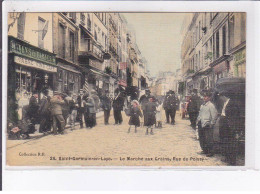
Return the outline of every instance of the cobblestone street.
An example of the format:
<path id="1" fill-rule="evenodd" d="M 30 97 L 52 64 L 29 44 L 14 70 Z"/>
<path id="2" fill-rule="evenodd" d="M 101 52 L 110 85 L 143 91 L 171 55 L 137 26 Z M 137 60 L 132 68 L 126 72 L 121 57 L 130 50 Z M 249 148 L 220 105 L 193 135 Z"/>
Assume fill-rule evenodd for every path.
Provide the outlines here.
<path id="1" fill-rule="evenodd" d="M 154 129 L 154 135 L 145 135 L 145 128 L 139 128 L 136 134 L 133 129 L 130 133 L 127 133 L 128 127 L 128 118 L 124 115 L 124 120 L 122 125 L 113 125 L 113 114 L 110 118 L 111 124 L 107 126 L 103 124 L 103 117 L 98 117 L 98 126 L 91 129 L 77 129 L 74 131 L 66 130 L 67 134 L 54 136 L 52 134 L 28 140 L 7 140 L 7 165 L 42 166 L 57 166 L 61 165 L 74 166 L 216 166 L 227 165 L 221 161 L 221 156 L 219 155 L 209 158 L 204 155 L 199 154 L 200 150 L 199 141 L 195 139 L 195 134 L 193 130 L 189 125 L 189 121 L 180 119 L 180 115 L 176 113 L 176 125 L 163 124 L 163 129 Z"/>

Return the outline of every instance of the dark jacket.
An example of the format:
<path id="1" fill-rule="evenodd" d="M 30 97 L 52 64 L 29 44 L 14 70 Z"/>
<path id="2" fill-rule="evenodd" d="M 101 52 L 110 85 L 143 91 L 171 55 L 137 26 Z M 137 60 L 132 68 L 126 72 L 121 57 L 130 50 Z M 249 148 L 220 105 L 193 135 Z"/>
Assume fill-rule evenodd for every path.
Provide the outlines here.
<path id="1" fill-rule="evenodd" d="M 29 101 L 28 114 L 31 116 L 36 116 L 34 115 L 38 113 L 39 105 L 36 98 L 33 96 L 32 95 Z"/>
<path id="2" fill-rule="evenodd" d="M 156 116 L 155 118 L 156 112 L 156 103 L 154 102 L 149 102 L 145 105 L 144 110 L 144 126 L 150 126 L 155 124 L 156 122 Z"/>
<path id="3" fill-rule="evenodd" d="M 190 100 L 188 104 L 187 111 L 190 112 L 199 112 L 201 104 L 202 104 L 202 102 L 199 96 L 195 95 L 193 95 Z"/>
<path id="4" fill-rule="evenodd" d="M 86 112 L 90 114 L 92 114 L 96 113 L 95 104 L 94 99 L 90 97 L 88 97 L 83 101 L 84 105 L 85 111 Z"/>
<path id="5" fill-rule="evenodd" d="M 83 108 L 85 106 L 81 106 L 83 100 L 87 98 L 83 95 L 82 98 L 81 98 L 80 94 L 77 98 L 77 101 L 79 108 Z"/>
<path id="6" fill-rule="evenodd" d="M 43 96 L 40 102 L 40 105 L 38 110 L 39 114 L 39 115 L 44 116 L 48 116 L 50 113 L 50 97 L 48 96 Z"/>
<path id="7" fill-rule="evenodd" d="M 62 115 L 63 104 L 64 105 L 65 104 L 64 100 L 58 99 L 58 97 L 57 96 L 53 96 L 50 101 L 51 107 L 51 115 Z"/>
<path id="8" fill-rule="evenodd" d="M 111 102 L 112 102 L 111 98 L 110 98 L 106 96 L 102 96 L 101 99 L 101 108 L 104 110 L 110 110 L 111 108 Z"/>
<path id="9" fill-rule="evenodd" d="M 145 105 L 149 102 L 149 98 L 153 98 L 155 101 L 155 97 L 151 95 L 146 96 L 145 94 L 141 96 L 139 100 L 139 102 L 141 105 L 142 110 L 146 109 L 145 108 Z"/>
<path id="10" fill-rule="evenodd" d="M 116 97 L 115 97 L 113 101 L 113 105 L 112 105 L 114 110 L 118 111 L 122 111 L 123 110 L 124 102 L 124 98 L 120 96 Z"/>
<path id="11" fill-rule="evenodd" d="M 178 103 L 178 102 L 177 98 L 173 95 L 166 95 L 165 99 L 164 100 L 163 106 L 165 110 L 170 110 L 177 109 Z"/>

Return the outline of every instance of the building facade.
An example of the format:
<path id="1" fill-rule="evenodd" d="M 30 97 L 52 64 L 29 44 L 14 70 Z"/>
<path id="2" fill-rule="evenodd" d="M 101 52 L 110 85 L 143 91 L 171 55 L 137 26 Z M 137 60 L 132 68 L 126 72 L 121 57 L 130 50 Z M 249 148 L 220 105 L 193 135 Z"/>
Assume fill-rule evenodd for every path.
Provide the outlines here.
<path id="1" fill-rule="evenodd" d="M 113 97 L 115 89 L 120 86 L 124 88 L 130 86 L 134 86 L 142 90 L 147 87 L 147 81 L 149 77 L 147 73 L 147 62 L 142 55 L 135 40 L 135 34 L 133 29 L 129 27 L 127 21 L 122 14 L 117 13 L 65 12 L 58 12 L 56 13 L 9 13 L 8 18 L 8 73 L 9 87 L 8 95 L 13 98 L 17 99 L 20 108 L 29 103 L 29 97 L 34 93 L 38 93 L 41 99 L 41 92 L 46 88 L 52 91 L 66 92 L 78 94 L 80 88 L 89 91 L 94 90 L 100 94 L 109 89 L 110 96 Z"/>
<path id="2" fill-rule="evenodd" d="M 194 13 L 190 19 L 190 23 L 187 27 L 183 37 L 181 56 L 182 61 L 181 70 L 183 77 L 183 82 L 185 89 L 184 94 L 189 94 L 193 88 L 200 90 L 214 87 L 217 80 L 223 77 L 245 77 L 245 47 L 246 43 L 245 34 L 246 17 L 245 13 L 227 13 L 223 12 L 219 13 L 213 13 L 207 12 L 205 13 Z"/>

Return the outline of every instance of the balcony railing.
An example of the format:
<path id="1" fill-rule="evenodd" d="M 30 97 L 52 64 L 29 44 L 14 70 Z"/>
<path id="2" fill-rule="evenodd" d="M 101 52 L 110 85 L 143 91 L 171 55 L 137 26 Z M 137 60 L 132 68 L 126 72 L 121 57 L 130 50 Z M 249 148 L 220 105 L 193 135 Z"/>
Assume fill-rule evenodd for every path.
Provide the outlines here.
<path id="1" fill-rule="evenodd" d="M 101 61 L 102 62 L 104 61 L 103 56 L 103 51 L 101 47 L 97 45 L 97 44 L 94 40 L 90 39 L 88 39 L 85 44 L 86 45 L 85 48 L 80 50 L 79 53 L 79 57 L 82 58 L 88 57 L 92 59 Z"/>

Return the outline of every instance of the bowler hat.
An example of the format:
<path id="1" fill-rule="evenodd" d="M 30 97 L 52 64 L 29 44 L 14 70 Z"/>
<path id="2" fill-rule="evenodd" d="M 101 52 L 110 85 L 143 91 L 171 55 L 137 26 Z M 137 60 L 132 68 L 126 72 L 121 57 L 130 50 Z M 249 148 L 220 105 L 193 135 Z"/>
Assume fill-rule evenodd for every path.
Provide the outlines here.
<path id="1" fill-rule="evenodd" d="M 201 95 L 204 96 L 208 96 L 208 97 L 212 96 L 212 92 L 209 90 L 202 90 Z"/>
<path id="2" fill-rule="evenodd" d="M 197 93 L 199 91 L 197 89 L 193 89 L 192 92 Z"/>

